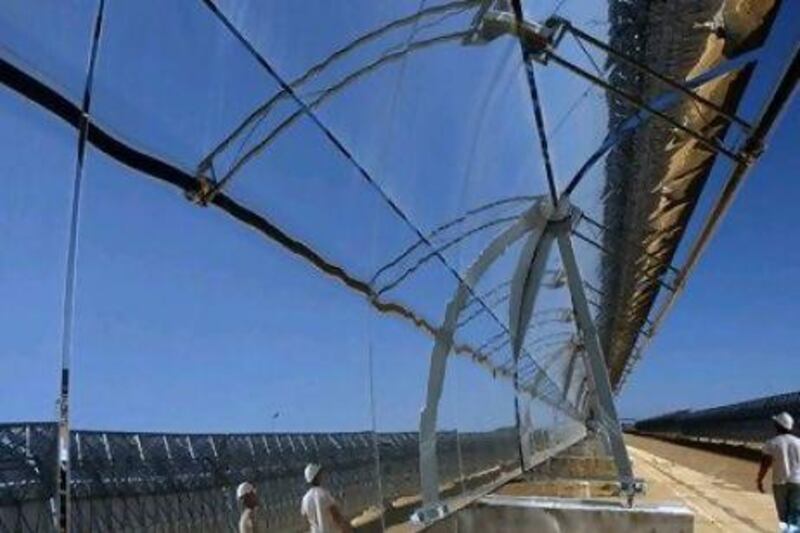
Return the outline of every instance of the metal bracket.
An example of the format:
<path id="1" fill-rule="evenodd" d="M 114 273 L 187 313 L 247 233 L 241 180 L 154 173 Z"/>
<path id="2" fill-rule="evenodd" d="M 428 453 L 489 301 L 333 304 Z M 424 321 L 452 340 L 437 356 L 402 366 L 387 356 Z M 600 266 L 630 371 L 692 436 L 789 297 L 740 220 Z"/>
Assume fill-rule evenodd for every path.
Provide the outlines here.
<path id="1" fill-rule="evenodd" d="M 211 165 L 207 168 L 211 171 L 212 177 L 210 177 L 198 172 L 197 179 L 198 188 L 194 190 L 186 190 L 185 195 L 186 199 L 197 205 L 205 207 L 214 199 L 219 190 L 217 181 L 214 176 L 214 167 Z"/>
<path id="2" fill-rule="evenodd" d="M 412 523 L 423 525 L 427 524 L 445 517 L 449 513 L 449 509 L 446 503 L 436 502 L 438 503 L 423 507 L 417 510 L 412 514 L 410 519 Z"/>
<path id="3" fill-rule="evenodd" d="M 548 53 L 559 44 L 565 33 L 566 27 L 563 20 L 558 18 L 548 19 L 543 25 L 528 21 L 524 21 L 520 25 L 516 20 L 514 14 L 507 10 L 494 9 L 486 12 L 482 19 L 478 22 L 476 34 L 484 42 L 489 42 L 503 35 L 512 34 L 519 38 L 526 56 L 543 64 L 547 63 Z"/>
<path id="4" fill-rule="evenodd" d="M 691 98 L 700 104 L 713 109 L 730 121 L 747 129 L 751 126 L 745 121 L 734 115 L 728 114 L 724 109 L 690 90 L 686 85 L 678 82 L 646 66 L 576 28 L 567 20 L 560 17 L 551 17 L 542 24 L 526 21 L 518 22 L 514 14 L 507 10 L 494 9 L 487 12 L 477 26 L 476 32 L 484 41 L 488 42 L 504 34 L 510 34 L 518 37 L 523 49 L 524 60 L 532 59 L 542 64 L 552 61 L 576 75 L 626 101 L 637 108 L 643 110 L 668 124 L 674 129 L 692 138 L 711 151 L 722 154 L 740 164 L 746 160 L 744 155 L 729 148 L 720 139 L 706 137 L 703 133 L 685 125 L 643 99 L 638 95 L 625 91 L 615 86 L 600 76 L 591 73 L 580 66 L 556 54 L 555 50 L 567 31 L 627 63 L 667 84 L 674 90 Z"/>

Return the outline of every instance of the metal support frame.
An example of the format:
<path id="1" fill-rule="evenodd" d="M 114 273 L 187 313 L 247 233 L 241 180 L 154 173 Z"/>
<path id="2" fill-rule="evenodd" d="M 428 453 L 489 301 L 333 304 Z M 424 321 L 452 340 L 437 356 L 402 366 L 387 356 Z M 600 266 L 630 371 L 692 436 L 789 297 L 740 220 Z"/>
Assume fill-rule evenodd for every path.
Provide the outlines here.
<path id="1" fill-rule="evenodd" d="M 447 507 L 439 501 L 438 461 L 436 452 L 438 407 L 443 390 L 447 358 L 452 348 L 459 316 L 468 300 L 471 290 L 489 268 L 508 247 L 526 234 L 530 234 L 521 252 L 512 282 L 509 310 L 509 330 L 515 374 L 538 291 L 541 285 L 553 241 L 557 242 L 565 272 L 578 328 L 582 338 L 583 350 L 575 350 L 569 365 L 569 380 L 574 375 L 575 359 L 582 353 L 594 412 L 599 416 L 597 421 L 607 436 L 622 490 L 630 504 L 640 485 L 634 479 L 630 460 L 623 439 L 601 343 L 589 308 L 589 304 L 571 240 L 573 226 L 580 220 L 580 212 L 570 204 L 567 196 L 561 198 L 557 210 L 542 202 L 536 204 L 513 225 L 493 240 L 469 268 L 448 305 L 443 323 L 431 354 L 426 401 L 420 417 L 420 469 L 423 507 L 414 514 L 414 521 L 426 523 L 447 514 Z M 567 403 L 570 384 L 566 383 L 560 400 Z M 540 368 L 537 380 L 546 378 L 546 369 Z"/>
<path id="2" fill-rule="evenodd" d="M 734 199 L 737 191 L 763 150 L 765 139 L 795 92 L 800 74 L 800 44 L 794 50 L 792 58 L 783 73 L 769 101 L 762 111 L 748 138 L 742 143 L 741 152 L 747 154 L 746 158 L 733 167 L 706 220 L 701 229 L 698 237 L 688 252 L 688 257 L 677 277 L 676 289 L 655 316 L 651 330 L 654 334 L 659 327 L 676 298 L 685 287 L 687 278 L 696 265 Z"/>
<path id="3" fill-rule="evenodd" d="M 541 283 L 542 266 L 546 261 L 553 238 L 557 240 L 567 271 L 567 278 L 575 309 L 575 314 L 586 345 L 586 353 L 582 356 L 585 363 L 586 376 L 579 385 L 576 402 L 580 405 L 585 398 L 591 398 L 601 416 L 601 422 L 608 433 L 621 478 L 628 476 L 622 486 L 633 489 L 633 481 L 628 457 L 622 441 L 616 412 L 611 394 L 605 361 L 594 324 L 592 320 L 577 263 L 574 256 L 570 233 L 566 228 L 571 227 L 573 215 L 571 213 L 569 219 L 550 224 L 546 219 L 543 229 L 537 234 L 532 234 L 526 249 L 531 250 L 528 261 L 521 257 L 518 267 L 519 280 L 516 284 L 517 292 L 516 304 L 511 307 L 517 318 L 511 319 L 515 362 L 524 343 L 524 336 L 530 316 L 530 311 L 534 306 L 537 290 Z M 435 430 L 436 414 L 446 368 L 446 358 L 453 341 L 453 337 L 456 327 L 452 325 L 436 336 L 437 347 L 441 341 L 450 346 L 443 354 L 435 351 L 432 358 L 428 384 L 428 401 L 421 420 L 421 437 L 424 423 L 429 435 L 431 427 L 433 432 L 433 465 L 436 466 L 435 443 Z M 61 408 L 59 419 L 61 434 L 60 450 L 68 452 L 59 458 L 67 463 L 61 467 L 66 479 L 69 472 L 69 432 L 68 387 L 69 379 L 68 368 L 64 368 Z M 471 285 L 479 279 L 494 260 L 483 254 L 479 259 L 480 265 L 475 265 L 474 273 L 469 275 L 460 285 L 457 293 L 448 309 L 448 318 L 453 313 L 457 318 L 471 290 Z M 80 120 L 74 120 L 81 132 L 82 143 L 90 142 L 94 144 L 99 142 L 100 135 L 96 126 L 92 125 L 88 119 L 88 102 L 85 102 Z M 519 236 L 505 235 L 505 243 L 492 243 L 497 246 L 491 249 L 492 254 L 496 252 L 495 259 L 512 243 L 533 229 L 520 230 Z M 192 184 L 178 169 L 159 167 L 157 170 L 177 183 Z M 47 108 L 66 120 L 73 120 L 67 111 L 73 109 L 67 105 L 59 107 L 62 101 L 50 102 Z M 565 399 L 567 395 L 577 356 L 573 356 L 565 382 Z M 740 167 L 750 166 L 751 158 L 740 159 L 748 154 L 740 152 L 735 154 Z M 543 43 L 532 38 L 537 35 L 522 35 L 531 51 L 531 42 Z M 720 209 L 722 213 L 729 204 L 732 193 L 725 195 Z M 136 441 L 140 458 L 144 461 L 145 456 L 141 442 L 137 434 Z M 109 437 L 103 436 L 105 454 L 110 457 Z M 537 44 L 533 49 L 543 58 L 548 58 L 548 50 L 536 48 Z M 214 457 L 218 459 L 214 438 L 210 436 L 209 440 Z M 129 151 L 118 150 L 117 157 L 133 157 Z M 168 458 L 172 459 L 169 443 L 164 439 L 164 445 Z M 720 216 L 716 216 L 708 232 L 709 238 Z M 225 202 L 226 209 L 233 209 L 226 198 L 220 197 L 219 202 Z M 734 190 L 743 177 L 737 174 L 734 184 L 731 186 Z M 252 440 L 248 439 L 250 456 L 255 453 Z M 656 111 L 645 105 L 641 107 L 658 116 L 662 116 Z M 69 482 L 63 486 L 63 495 L 68 497 Z M 685 94 L 693 94 L 681 85 L 678 89 Z M 235 212 L 240 218 L 245 215 L 239 207 Z M 698 248 L 700 252 L 708 239 L 704 238 Z M 191 442 L 187 438 L 190 454 L 194 458 Z M 26 449 L 30 448 L 30 437 L 26 435 Z M 294 454 L 294 445 L 291 436 L 287 436 Z M 434 483 L 433 487 L 438 499 L 438 483 Z M 436 471 L 434 467 L 433 480 L 438 482 Z M 292 244 L 283 236 L 283 244 Z M 523 26 L 513 31 L 523 33 Z M 795 58 L 794 66 L 795 80 L 797 71 Z M 420 453 L 424 444 L 422 437 L 420 443 Z M 322 258 L 316 258 L 317 263 L 322 264 Z M 267 450 L 266 438 L 261 436 Z M 99 21 L 95 33 L 99 35 Z M 763 136 L 753 135 L 760 141 Z M 103 142 L 109 143 L 106 137 L 102 137 Z M 422 467 L 423 454 L 419 453 Z M 714 142 L 704 138 L 697 140 Z M 305 449 L 305 442 L 301 437 L 301 442 Z M 680 129 L 679 123 L 672 125 Z M 61 512 L 67 507 L 62 505 Z M 427 472 L 423 470 L 423 478 Z M 276 442 L 281 446 L 280 439 Z M 537 224 L 542 222 L 537 218 Z M 158 179 L 166 179 L 162 176 Z"/>
<path id="4" fill-rule="evenodd" d="M 655 78 L 674 89 L 712 110 L 730 122 L 737 123 L 748 131 L 752 128 L 751 124 L 734 114 L 730 113 L 717 104 L 696 93 L 678 81 L 655 70 L 587 33 L 574 26 L 571 22 L 560 17 L 555 17 L 550 20 L 557 20 L 563 27 L 577 38 L 585 41 L 638 70 Z"/>
<path id="5" fill-rule="evenodd" d="M 698 237 L 691 245 L 686 260 L 677 275 L 675 290 L 670 293 L 665 301 L 652 315 L 651 324 L 643 346 L 646 346 L 658 331 L 670 310 L 685 288 L 689 276 L 694 269 L 734 200 L 739 189 L 763 151 L 766 139 L 795 93 L 800 75 L 800 45 L 797 45 L 772 94 L 760 113 L 748 136 L 741 145 L 740 151 L 746 155 L 745 159 L 732 167 L 719 194 L 699 231 Z M 631 370 L 635 359 L 623 369 L 622 377 L 617 386 L 620 389 Z"/>
<path id="6" fill-rule="evenodd" d="M 75 289 L 77 266 L 77 253 L 82 185 L 84 174 L 84 164 L 90 124 L 91 101 L 95 68 L 103 25 L 105 1 L 100 0 L 95 14 L 90 49 L 86 68 L 82 101 L 77 126 L 78 132 L 67 250 L 62 322 L 61 370 L 60 391 L 58 402 L 57 494 L 56 505 L 57 514 L 55 526 L 60 533 L 69 533 L 71 529 L 71 509 L 70 418 L 70 377 L 72 346 L 72 331 L 74 324 Z"/>
<path id="7" fill-rule="evenodd" d="M 431 356 L 427 385 L 426 402 L 420 416 L 419 454 L 421 487 L 423 507 L 415 513 L 414 520 L 425 523 L 444 515 L 448 511 L 439 501 L 439 485 L 436 430 L 439 403 L 441 398 L 446 370 L 447 358 L 452 349 L 459 316 L 469 299 L 473 288 L 489 268 L 509 247 L 528 233 L 534 236 L 540 235 L 546 227 L 549 217 L 549 206 L 541 202 L 537 202 L 514 224 L 494 239 L 467 270 L 447 307 L 443 323 L 436 336 Z"/>
<path id="8" fill-rule="evenodd" d="M 256 485 L 270 507 L 269 517 L 261 515 L 259 525 L 288 529 L 299 529 L 304 525 L 294 498 L 283 496 L 302 493 L 304 481 L 290 472 L 305 463 L 310 456 L 324 457 L 331 473 L 331 486 L 348 491 L 343 512 L 352 517 L 374 507 L 376 492 L 392 503 L 418 489 L 417 479 L 407 473 L 416 471 L 419 448 L 414 432 L 378 433 L 366 431 L 356 433 L 232 434 L 221 435 L 108 432 L 73 430 L 70 434 L 73 457 L 72 473 L 77 496 L 72 503 L 72 531 L 228 531 L 234 529 L 238 514 L 233 493 L 237 484 L 245 479 Z M 49 498 L 53 490 L 58 423 L 54 422 L 31 424 L 0 424 L 0 442 L 6 443 L 6 468 L 0 470 L 0 531 L 26 533 L 55 531 L 52 520 L 57 513 Z M 464 462 L 475 474 L 497 466 L 498 450 L 483 446 L 487 439 L 503 438 L 502 461 L 510 465 L 516 457 L 516 428 L 511 423 L 501 428 L 459 433 Z M 374 452 L 376 439 L 388 467 L 381 470 L 382 490 L 376 488 Z M 284 442 L 281 452 L 274 443 L 279 439 Z M 295 443 L 293 450 L 288 444 L 289 439 Z M 249 446 L 252 441 L 257 457 Z"/>
<path id="9" fill-rule="evenodd" d="M 743 162 L 745 157 L 728 148 L 718 139 L 706 137 L 702 134 L 682 124 L 665 113 L 657 109 L 641 98 L 618 88 L 610 83 L 550 51 L 547 55 L 549 59 L 573 73 L 627 101 L 628 103 L 657 117 L 674 128 L 691 137 L 711 151 L 721 153 L 736 162 Z"/>
<path id="10" fill-rule="evenodd" d="M 569 205 L 567 199 L 562 199 L 564 203 L 561 207 L 570 211 L 569 216 L 555 225 L 556 237 L 567 277 L 567 281 L 585 349 L 585 359 L 596 413 L 600 416 L 599 422 L 608 436 L 612 455 L 617 468 L 622 490 L 631 502 L 637 489 L 629 457 L 625 446 L 613 397 L 612 389 L 599 335 L 590 311 L 584 285 L 571 240 L 571 228 L 579 219 L 577 211 Z"/>
<path id="11" fill-rule="evenodd" d="M 582 350 L 580 348 L 576 350 L 571 354 L 565 375 L 563 388 L 564 396 L 564 401 L 567 401 L 569 398 L 569 394 L 573 380 L 576 369 L 576 364 L 581 355 Z"/>
<path id="12" fill-rule="evenodd" d="M 715 105 L 691 90 L 688 84 L 682 84 L 657 72 L 577 29 L 564 19 L 559 17 L 550 18 L 542 25 L 523 20 L 519 12 L 513 16 L 507 11 L 489 11 L 479 29 L 487 41 L 505 33 L 517 35 L 523 48 L 523 58 L 527 66 L 529 57 L 543 64 L 552 61 L 576 75 L 623 99 L 637 108 L 659 118 L 677 130 L 693 138 L 699 143 L 711 151 L 722 154 L 738 163 L 745 161 L 746 156 L 727 147 L 719 139 L 709 138 L 674 119 L 662 110 L 637 96 L 620 89 L 598 76 L 556 54 L 555 50 L 566 31 L 570 31 L 578 38 L 583 39 L 613 55 L 635 65 L 635 67 L 651 75 L 702 105 Z M 747 129 L 748 124 L 737 117 L 732 117 L 725 113 L 725 119 L 741 125 Z"/>

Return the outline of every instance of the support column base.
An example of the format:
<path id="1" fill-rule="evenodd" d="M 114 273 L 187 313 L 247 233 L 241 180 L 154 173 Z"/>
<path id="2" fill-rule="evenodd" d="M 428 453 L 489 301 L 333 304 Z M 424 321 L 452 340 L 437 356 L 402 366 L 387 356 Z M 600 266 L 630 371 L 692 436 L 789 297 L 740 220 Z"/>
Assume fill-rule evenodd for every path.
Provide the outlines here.
<path id="1" fill-rule="evenodd" d="M 449 509 L 446 503 L 439 502 L 417 509 L 411 516 L 411 522 L 417 524 L 425 525 L 444 517 L 449 513 Z"/>

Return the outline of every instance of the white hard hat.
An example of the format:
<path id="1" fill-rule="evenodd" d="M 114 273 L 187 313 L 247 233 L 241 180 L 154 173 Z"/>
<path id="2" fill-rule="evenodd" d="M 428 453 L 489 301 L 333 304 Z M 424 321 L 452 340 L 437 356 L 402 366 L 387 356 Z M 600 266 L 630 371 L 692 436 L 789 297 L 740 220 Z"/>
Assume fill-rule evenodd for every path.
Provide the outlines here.
<path id="1" fill-rule="evenodd" d="M 772 417 L 772 420 L 780 426 L 790 432 L 793 429 L 794 421 L 791 415 L 786 412 L 783 412 L 779 414 Z"/>
<path id="2" fill-rule="evenodd" d="M 256 492 L 255 487 L 251 483 L 247 482 L 242 482 L 244 483 L 239 484 L 236 490 L 236 495 L 237 499 L 242 499 L 245 495 Z"/>
<path id="3" fill-rule="evenodd" d="M 306 482 L 310 483 L 314 481 L 317 476 L 322 468 L 321 465 L 314 463 L 309 463 L 305 468 L 304 475 Z"/>

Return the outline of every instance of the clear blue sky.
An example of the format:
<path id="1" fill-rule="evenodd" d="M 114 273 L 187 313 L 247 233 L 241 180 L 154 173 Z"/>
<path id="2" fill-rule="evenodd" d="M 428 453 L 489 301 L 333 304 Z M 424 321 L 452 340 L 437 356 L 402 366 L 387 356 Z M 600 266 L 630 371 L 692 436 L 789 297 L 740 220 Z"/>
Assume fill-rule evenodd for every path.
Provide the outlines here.
<path id="1" fill-rule="evenodd" d="M 431 340 L 408 325 L 373 314 L 362 299 L 218 211 L 192 206 L 177 193 L 89 150 L 81 214 L 73 371 L 73 417 L 76 427 L 189 431 L 414 429 L 422 402 Z M 420 228 L 426 231 L 494 198 L 544 192 L 527 90 L 514 41 L 503 39 L 482 48 L 442 45 L 381 69 L 326 103 L 319 112 Z M 789 366 L 799 344 L 790 330 L 796 298 L 797 256 L 790 231 L 798 188 L 788 174 L 797 166 L 797 105 L 754 174 L 679 304 L 622 397 L 622 414 L 636 416 L 669 408 L 728 401 L 792 388 Z M 140 147 L 192 169 L 214 144 L 277 86 L 199 4 L 110 3 L 98 61 L 93 113 L 97 121 Z M 0 420 L 52 420 L 58 381 L 66 227 L 74 161 L 75 132 L 2 88 L 0 142 L 15 149 L 0 160 L 5 194 L 0 195 L 0 223 L 6 248 L 0 259 L 0 290 L 7 303 L 0 316 Z M 364 279 L 416 238 L 305 118 L 244 169 L 227 191 Z M 368 1 L 298 12 L 300 3 L 221 3 L 286 77 L 293 77 L 335 47 L 419 5 L 417 0 L 378 7 Z M 29 3 L 19 0 L 0 10 L 1 52 L 42 75 L 79 102 L 94 1 L 83 0 L 70 7 L 53 0 L 31 15 Z M 576 101 L 583 103 L 552 139 L 558 174 L 563 181 L 601 141 L 606 121 L 604 101 L 573 77 L 551 67 L 537 69 L 549 125 L 554 127 Z M 442 407 L 442 426 L 474 431 L 514 423 L 510 387 L 464 359 L 452 360 Z M 389 295 L 437 322 L 454 287 L 451 275 L 432 261 Z M 332 68 L 301 91 L 305 98 L 379 52 L 401 45 L 410 36 L 408 27 Z M 602 4 L 566 3 L 561 13 L 602 35 Z M 463 270 L 494 233 L 484 232 L 446 251 L 449 263 Z M 417 28 L 416 40 L 463 27 L 468 13 Z M 599 171 L 576 196 L 586 210 L 598 214 Z M 509 278 L 514 262 L 512 252 L 481 282 L 483 290 Z M 483 317 L 461 334 L 474 343 L 498 331 L 495 323 Z M 585 273 L 597 285 L 595 251 L 578 247 Z M 281 103 L 253 137 L 295 110 L 292 103 Z M 565 293 L 544 291 L 539 308 L 565 306 Z M 564 42 L 564 53 L 587 64 L 573 44 Z M 553 6 L 538 4 L 531 16 L 547 15 Z M 553 422 L 539 412 L 538 424 Z"/>

